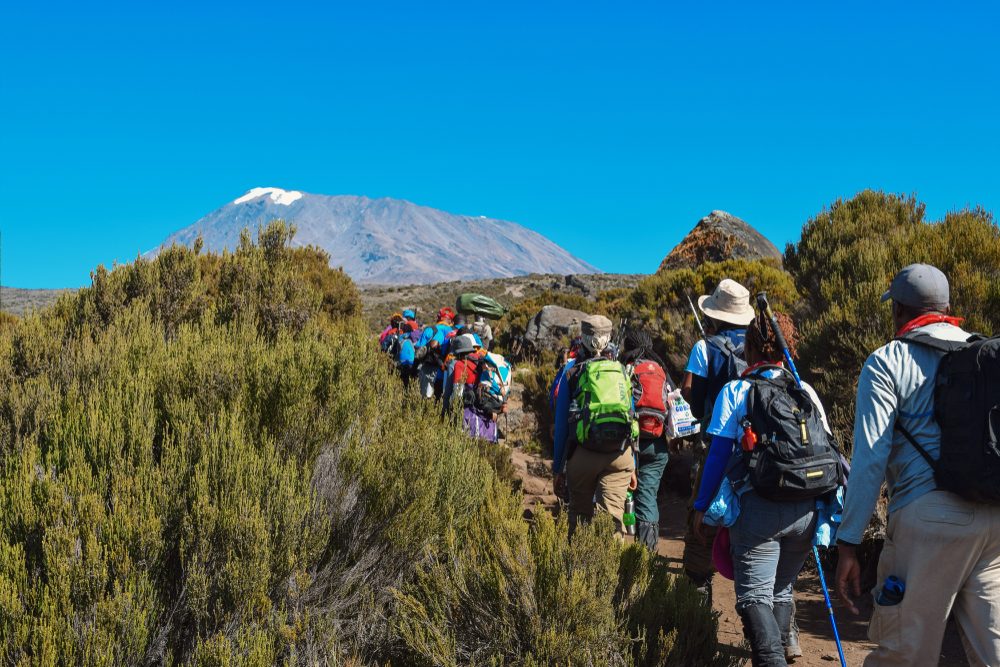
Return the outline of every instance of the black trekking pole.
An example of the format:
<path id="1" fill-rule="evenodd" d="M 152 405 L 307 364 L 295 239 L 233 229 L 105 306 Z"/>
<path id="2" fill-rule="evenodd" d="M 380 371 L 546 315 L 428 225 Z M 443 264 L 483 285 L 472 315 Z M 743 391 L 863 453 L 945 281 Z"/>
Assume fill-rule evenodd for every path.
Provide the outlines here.
<path id="1" fill-rule="evenodd" d="M 758 310 L 766 315 L 776 339 L 781 347 L 784 358 L 797 384 L 801 389 L 802 383 L 785 338 L 781 330 L 776 317 L 768 302 L 766 292 L 759 292 L 756 297 Z M 846 661 L 842 646 L 831 600 L 817 546 L 813 544 L 812 549 L 816 563 L 819 576 L 840 660 L 842 667 L 847 667 Z"/>
<path id="2" fill-rule="evenodd" d="M 702 338 L 707 340 L 707 336 L 706 333 L 694 304 L 688 291 L 684 291 L 686 296 L 690 307 L 693 314 L 698 328 L 701 334 Z"/>

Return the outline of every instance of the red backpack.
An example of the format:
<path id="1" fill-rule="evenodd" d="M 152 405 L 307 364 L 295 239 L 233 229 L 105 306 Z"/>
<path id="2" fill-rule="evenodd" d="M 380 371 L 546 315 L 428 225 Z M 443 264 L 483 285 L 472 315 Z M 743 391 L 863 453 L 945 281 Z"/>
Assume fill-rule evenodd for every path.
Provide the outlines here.
<path id="1" fill-rule="evenodd" d="M 633 374 L 635 379 L 641 387 L 641 393 L 637 396 L 636 405 L 641 436 L 655 438 L 662 436 L 669 411 L 667 396 L 671 390 L 665 371 L 658 363 L 648 360 L 639 360 L 635 363 Z"/>
<path id="2" fill-rule="evenodd" d="M 463 360 L 458 360 L 455 362 L 452 379 L 455 385 L 465 385 L 470 388 L 476 384 L 478 377 L 477 371 L 478 367 L 479 357 L 472 355 Z"/>

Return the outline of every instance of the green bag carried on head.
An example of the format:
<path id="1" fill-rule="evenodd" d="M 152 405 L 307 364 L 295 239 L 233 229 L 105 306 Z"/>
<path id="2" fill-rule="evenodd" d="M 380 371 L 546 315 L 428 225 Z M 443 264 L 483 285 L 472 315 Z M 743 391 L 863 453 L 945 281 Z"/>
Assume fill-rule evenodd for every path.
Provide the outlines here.
<path id="1" fill-rule="evenodd" d="M 460 313 L 467 314 L 481 315 L 491 319 L 499 319 L 507 312 L 507 308 L 495 300 L 484 295 L 472 293 L 464 293 L 457 298 L 456 305 L 456 311 Z"/>
<path id="2" fill-rule="evenodd" d="M 623 451 L 639 438 L 639 424 L 633 408 L 633 394 L 630 374 L 620 362 L 606 359 L 595 359 L 583 363 L 576 375 L 573 400 L 576 423 L 576 438 L 580 445 L 588 449 L 604 452 Z"/>

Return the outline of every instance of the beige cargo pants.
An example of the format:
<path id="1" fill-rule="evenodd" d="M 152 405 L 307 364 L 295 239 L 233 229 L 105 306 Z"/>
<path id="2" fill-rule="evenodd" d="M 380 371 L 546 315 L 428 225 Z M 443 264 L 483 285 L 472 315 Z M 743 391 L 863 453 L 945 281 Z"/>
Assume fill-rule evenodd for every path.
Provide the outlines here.
<path id="1" fill-rule="evenodd" d="M 566 479 L 570 497 L 569 502 L 569 528 L 571 536 L 579 521 L 587 522 L 593 518 L 595 507 L 595 493 L 597 510 L 608 512 L 614 520 L 619 533 L 623 533 L 622 516 L 624 512 L 626 496 L 632 473 L 635 468 L 633 453 L 630 447 L 624 452 L 596 452 L 577 446 L 566 466 Z"/>
<path id="2" fill-rule="evenodd" d="M 869 629 L 869 638 L 879 645 L 864 661 L 865 667 L 938 665 L 948 614 L 953 613 L 961 629 L 968 659 L 972 666 L 1000 666 L 1000 507 L 969 503 L 946 491 L 932 491 L 890 515 L 885 544 L 878 564 L 878 582 L 874 595 L 888 576 L 894 575 L 906 582 L 902 603 L 892 606 L 876 605 Z"/>

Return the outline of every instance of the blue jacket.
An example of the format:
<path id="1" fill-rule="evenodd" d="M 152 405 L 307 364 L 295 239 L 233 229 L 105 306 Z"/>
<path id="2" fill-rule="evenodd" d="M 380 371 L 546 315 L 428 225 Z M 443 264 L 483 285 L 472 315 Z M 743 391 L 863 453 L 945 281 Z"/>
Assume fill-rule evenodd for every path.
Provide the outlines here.
<path id="1" fill-rule="evenodd" d="M 416 346 L 418 348 L 426 347 L 432 340 L 437 342 L 443 348 L 446 342 L 447 336 L 455 327 L 444 323 L 437 323 L 439 324 L 429 326 L 425 328 Z"/>
<path id="2" fill-rule="evenodd" d="M 564 471 L 568 437 L 569 433 L 569 410 L 571 399 L 567 373 L 577 360 L 571 358 L 559 372 L 553 389 L 559 389 L 555 399 L 554 431 L 553 440 L 553 464 L 552 469 L 554 473 L 558 474 Z"/>

